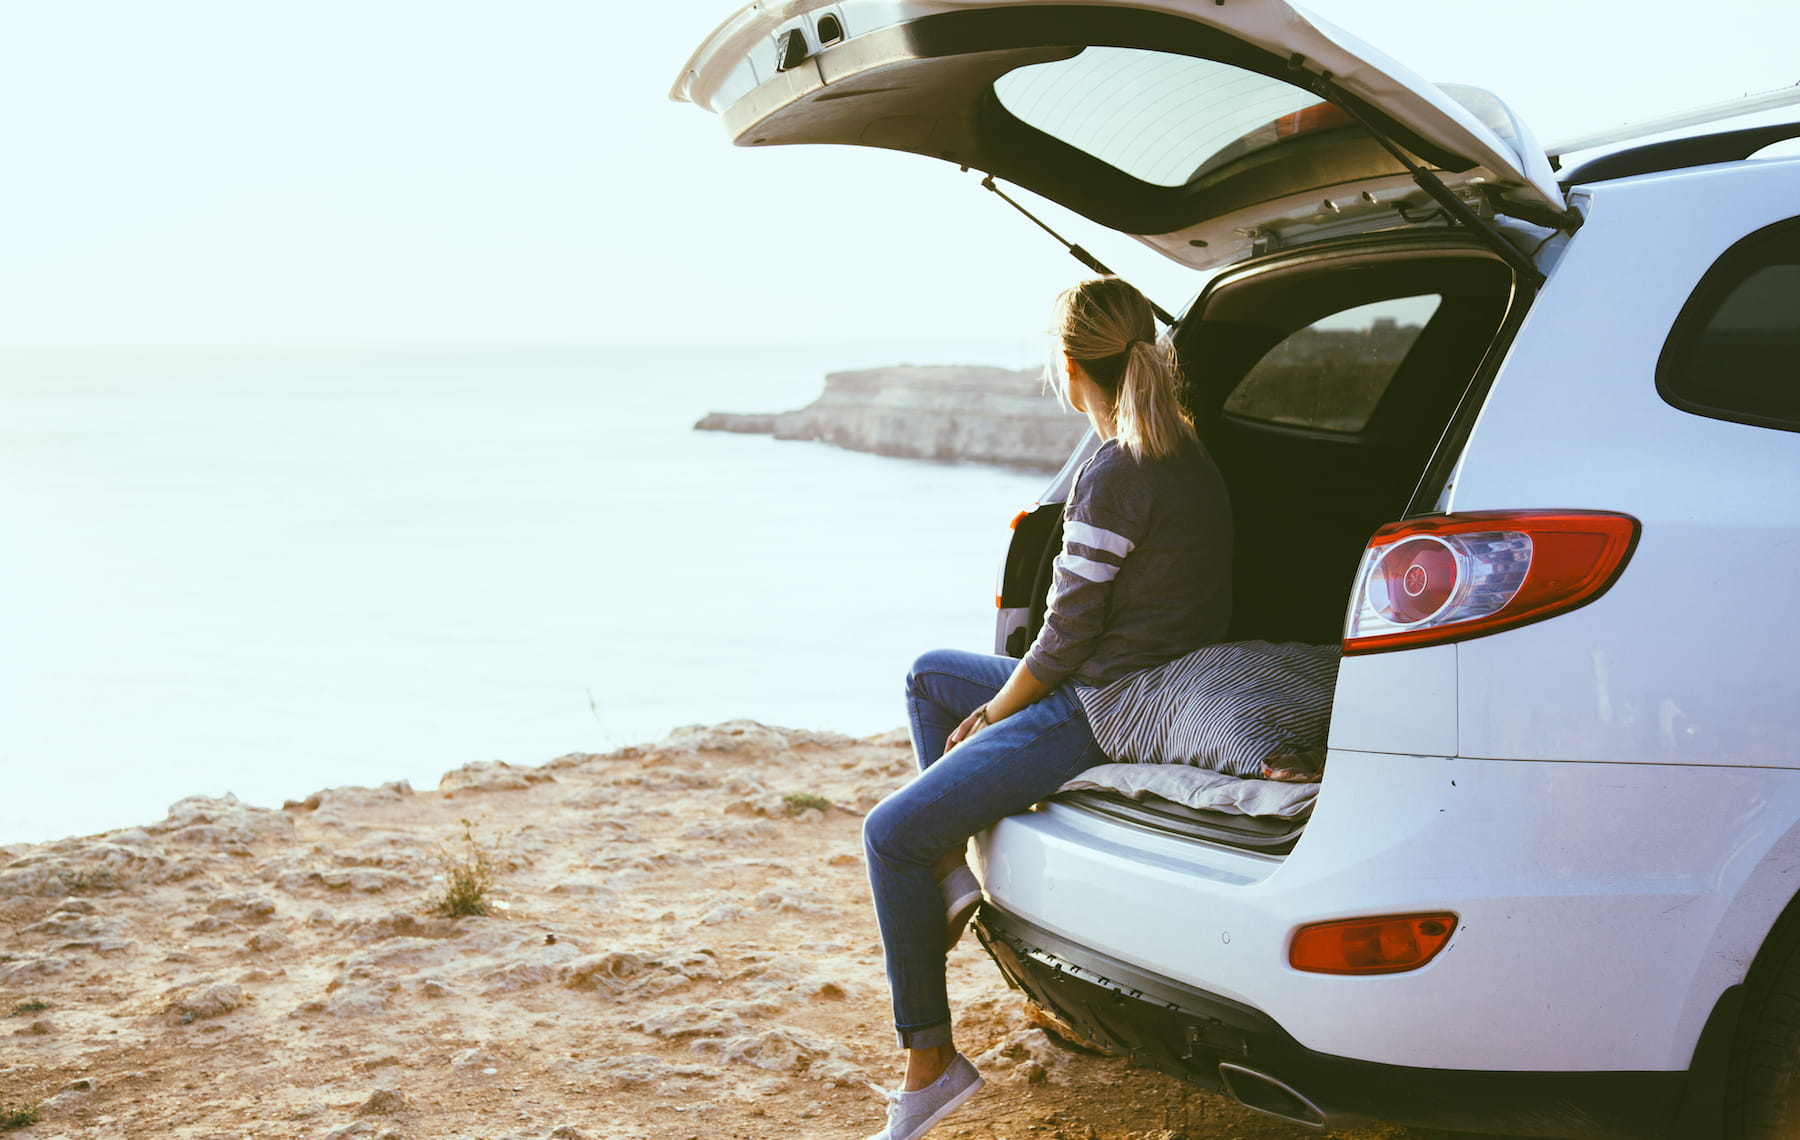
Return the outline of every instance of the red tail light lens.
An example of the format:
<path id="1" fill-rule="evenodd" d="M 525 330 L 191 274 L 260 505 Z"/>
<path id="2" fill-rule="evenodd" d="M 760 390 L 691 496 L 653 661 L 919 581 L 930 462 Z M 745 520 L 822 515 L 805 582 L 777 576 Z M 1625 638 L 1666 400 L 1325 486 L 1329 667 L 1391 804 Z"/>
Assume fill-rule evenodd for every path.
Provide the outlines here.
<path id="1" fill-rule="evenodd" d="M 1349 655 L 1464 640 L 1532 622 L 1578 607 L 1601 595 L 1617 579 L 1635 544 L 1640 526 L 1630 515 L 1588 511 L 1496 511 L 1438 516 L 1385 525 L 1371 538 L 1359 569 L 1343 649 Z"/>
<path id="2" fill-rule="evenodd" d="M 1360 975 L 1397 973 L 1416 969 L 1428 963 L 1447 943 L 1456 926 L 1457 916 L 1449 912 L 1346 920 L 1309 925 L 1297 931 L 1290 946 L 1289 959 L 1295 969 L 1309 972 Z"/>

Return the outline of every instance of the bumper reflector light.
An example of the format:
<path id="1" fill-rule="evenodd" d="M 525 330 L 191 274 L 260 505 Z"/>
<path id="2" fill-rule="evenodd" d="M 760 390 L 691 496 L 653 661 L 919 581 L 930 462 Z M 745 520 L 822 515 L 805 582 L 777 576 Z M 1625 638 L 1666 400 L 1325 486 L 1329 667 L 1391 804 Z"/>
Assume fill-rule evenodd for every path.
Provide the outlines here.
<path id="1" fill-rule="evenodd" d="M 1424 966 L 1443 948 L 1456 928 L 1457 916 L 1450 912 L 1341 920 L 1304 926 L 1294 935 L 1289 952 L 1290 964 L 1299 971 L 1333 974 L 1368 975 L 1404 972 Z"/>

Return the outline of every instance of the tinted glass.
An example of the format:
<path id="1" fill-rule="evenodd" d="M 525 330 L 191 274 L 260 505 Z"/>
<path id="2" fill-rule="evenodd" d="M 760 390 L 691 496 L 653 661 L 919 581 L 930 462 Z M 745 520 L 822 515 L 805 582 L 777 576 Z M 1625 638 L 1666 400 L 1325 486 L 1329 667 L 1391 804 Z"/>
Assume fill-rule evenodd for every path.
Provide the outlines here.
<path id="1" fill-rule="evenodd" d="M 1696 414 L 1800 431 L 1800 222 L 1787 222 L 1752 235 L 1729 250 L 1703 279 L 1677 321 L 1659 366 L 1658 387 L 1668 401 Z"/>
<path id="2" fill-rule="evenodd" d="M 1330 315 L 1286 337 L 1254 364 L 1222 404 L 1225 412 L 1247 418 L 1326 431 L 1355 432 L 1364 429 L 1400 366 L 1442 300 L 1438 294 L 1426 294 L 1373 302 Z"/>
<path id="3" fill-rule="evenodd" d="M 1145 182 L 1170 187 L 1185 185 L 1209 168 L 1309 128 L 1344 125 L 1348 120 L 1329 106 L 1297 115 L 1320 104 L 1317 96 L 1279 80 L 1209 60 L 1129 48 L 1088 47 L 1072 58 L 1018 68 L 994 82 L 999 103 L 1017 118 Z"/>

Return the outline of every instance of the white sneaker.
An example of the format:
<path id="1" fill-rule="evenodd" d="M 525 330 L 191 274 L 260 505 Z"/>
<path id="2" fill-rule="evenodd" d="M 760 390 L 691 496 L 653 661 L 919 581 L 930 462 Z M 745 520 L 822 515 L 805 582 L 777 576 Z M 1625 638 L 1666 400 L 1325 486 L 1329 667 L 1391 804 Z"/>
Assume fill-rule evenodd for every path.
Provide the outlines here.
<path id="1" fill-rule="evenodd" d="M 886 1090 L 871 1084 L 872 1088 L 889 1101 L 887 1126 L 880 1132 L 871 1136 L 866 1140 L 918 1140 L 980 1089 L 984 1081 L 972 1064 L 959 1052 L 940 1077 L 926 1088 L 911 1092 Z"/>

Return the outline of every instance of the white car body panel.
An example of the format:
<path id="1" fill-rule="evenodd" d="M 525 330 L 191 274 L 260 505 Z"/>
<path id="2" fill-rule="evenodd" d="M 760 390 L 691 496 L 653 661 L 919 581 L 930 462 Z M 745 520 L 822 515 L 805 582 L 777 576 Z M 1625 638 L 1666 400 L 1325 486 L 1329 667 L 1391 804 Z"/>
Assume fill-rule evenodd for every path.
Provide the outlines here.
<path id="1" fill-rule="evenodd" d="M 1424 755 L 1456 755 L 1458 738 L 1458 683 L 1456 646 L 1442 645 L 1395 652 L 1346 657 L 1339 664 L 1328 743 L 1335 750 L 1402 753 Z"/>
<path id="2" fill-rule="evenodd" d="M 1284 860 L 1126 830 L 1062 805 L 1001 821 L 986 837 L 982 873 L 990 898 L 1008 912 L 1129 964 L 1261 1009 L 1311 1050 L 1392 1065 L 1498 1071 L 1647 1071 L 1684 1069 L 1717 994 L 1741 977 L 1763 933 L 1791 894 L 1791 876 L 1800 870 L 1800 771 L 1501 762 L 1332 751 L 1319 804 L 1298 849 Z M 1295 926 L 1342 917 L 1440 910 L 1459 914 L 1458 930 L 1438 959 L 1411 973 L 1361 978 L 1305 973 L 1286 965 L 1286 945 Z M 1682 917 L 1671 937 L 1647 940 L 1642 931 L 1667 927 L 1670 912 Z"/>
<path id="3" fill-rule="evenodd" d="M 1664 402 L 1656 392 L 1654 370 L 1669 329 L 1699 279 L 1722 251 L 1749 233 L 1792 216 L 1795 160 L 1750 165 L 1726 178 L 1683 172 L 1595 188 L 1586 225 L 1552 272 L 1491 392 L 1466 449 L 1449 510 L 1572 507 L 1626 512 L 1644 524 L 1642 537 L 1618 583 L 1591 605 L 1547 622 L 1458 644 L 1460 755 L 1481 757 L 1800 767 L 1800 639 L 1769 632 L 1800 629 L 1800 592 L 1777 584 L 1800 582 L 1800 435 L 1691 415 Z M 1646 244 L 1642 237 L 1670 215 L 1683 218 L 1678 240 Z"/>

